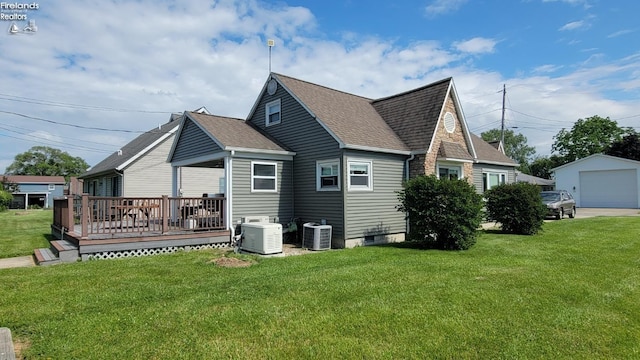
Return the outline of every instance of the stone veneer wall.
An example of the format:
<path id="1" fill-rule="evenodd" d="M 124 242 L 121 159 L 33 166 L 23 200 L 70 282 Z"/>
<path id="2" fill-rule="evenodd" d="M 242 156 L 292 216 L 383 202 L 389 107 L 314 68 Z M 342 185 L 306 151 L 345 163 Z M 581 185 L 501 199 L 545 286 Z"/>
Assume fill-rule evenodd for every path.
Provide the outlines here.
<path id="1" fill-rule="evenodd" d="M 452 98 L 449 96 L 445 104 L 442 118 L 446 112 L 451 112 L 454 116 L 456 121 L 455 125 L 455 129 L 453 133 L 448 133 L 444 127 L 444 122 L 441 118 L 435 131 L 435 137 L 431 149 L 431 153 L 416 155 L 414 159 L 410 163 L 410 172 L 411 176 L 435 174 L 439 148 L 442 141 L 447 141 L 461 144 L 469 152 L 467 141 L 466 143 L 461 123 Z M 463 171 L 464 176 L 470 184 L 473 184 L 473 163 L 462 163 Z"/>

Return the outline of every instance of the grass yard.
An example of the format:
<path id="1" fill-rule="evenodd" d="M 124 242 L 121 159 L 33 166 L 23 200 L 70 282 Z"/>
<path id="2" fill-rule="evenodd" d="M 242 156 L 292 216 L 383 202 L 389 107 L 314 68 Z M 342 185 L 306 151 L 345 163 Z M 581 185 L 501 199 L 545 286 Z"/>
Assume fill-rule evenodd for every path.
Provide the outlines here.
<path id="1" fill-rule="evenodd" d="M 103 260 L 42 267 L 0 270 L 0 326 L 9 327 L 25 358 L 78 359 L 388 359 L 406 358 L 505 359 L 640 359 L 640 218 L 600 218 L 557 221 L 545 224 L 545 232 L 529 237 L 484 232 L 474 247 L 464 252 L 425 251 L 399 246 L 366 247 L 283 258 L 258 259 L 250 268 L 224 268 L 211 261 L 222 252 L 202 251 L 131 259 Z"/>
<path id="2" fill-rule="evenodd" d="M 35 248 L 49 248 L 48 239 L 50 235 L 50 227 L 53 220 L 53 211 L 49 210 L 9 210 L 0 213 L 0 258 L 7 258 L 11 257 L 32 255 Z"/>

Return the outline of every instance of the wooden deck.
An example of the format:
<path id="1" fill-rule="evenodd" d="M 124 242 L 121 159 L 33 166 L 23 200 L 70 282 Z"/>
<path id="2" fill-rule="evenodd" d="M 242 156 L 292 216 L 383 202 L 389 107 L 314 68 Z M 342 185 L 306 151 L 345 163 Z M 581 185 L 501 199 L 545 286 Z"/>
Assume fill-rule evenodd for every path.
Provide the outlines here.
<path id="1" fill-rule="evenodd" d="M 54 199 L 54 221 L 51 227 L 54 239 L 64 239 L 75 246 L 80 257 L 84 260 L 94 257 L 103 258 L 146 255 L 156 253 L 170 252 L 179 249 L 228 246 L 231 242 L 231 233 L 227 228 L 224 215 L 225 197 L 211 198 L 172 198 L 167 196 L 152 198 L 95 197 L 84 195 L 80 197 L 64 197 Z"/>

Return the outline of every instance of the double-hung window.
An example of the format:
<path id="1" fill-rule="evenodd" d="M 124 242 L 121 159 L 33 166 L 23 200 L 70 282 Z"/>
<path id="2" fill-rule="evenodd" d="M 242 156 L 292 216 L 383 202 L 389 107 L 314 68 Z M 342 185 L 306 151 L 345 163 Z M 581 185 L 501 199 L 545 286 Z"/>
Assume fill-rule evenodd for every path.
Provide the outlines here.
<path id="1" fill-rule="evenodd" d="M 281 102 L 279 98 L 266 104 L 265 109 L 265 126 L 268 126 L 278 124 L 281 122 Z"/>
<path id="2" fill-rule="evenodd" d="M 251 162 L 251 192 L 277 192 L 277 164 L 269 162 Z"/>
<path id="3" fill-rule="evenodd" d="M 335 191 L 340 190 L 340 173 L 339 160 L 328 160 L 326 161 L 319 161 L 316 163 L 317 185 L 317 191 Z"/>
<path id="4" fill-rule="evenodd" d="M 372 179 L 372 161 L 363 161 L 349 160 L 348 163 L 349 174 L 348 189 L 351 190 L 373 190 Z"/>
<path id="5" fill-rule="evenodd" d="M 459 166 L 443 165 L 439 165 L 438 168 L 438 175 L 440 179 L 448 179 L 452 180 L 456 179 L 460 179 L 462 178 L 462 174 L 461 167 Z"/>

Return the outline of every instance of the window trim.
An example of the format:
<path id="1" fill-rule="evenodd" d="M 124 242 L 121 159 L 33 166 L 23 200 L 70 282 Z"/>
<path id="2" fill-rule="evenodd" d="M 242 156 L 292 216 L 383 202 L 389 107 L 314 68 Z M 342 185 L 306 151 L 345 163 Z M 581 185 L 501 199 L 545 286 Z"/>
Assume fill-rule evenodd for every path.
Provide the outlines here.
<path id="1" fill-rule="evenodd" d="M 341 176 L 340 175 L 341 171 L 340 170 L 340 159 L 329 159 L 327 160 L 316 160 L 316 191 L 340 191 Z M 324 166 L 337 166 L 337 174 L 330 176 L 337 176 L 337 181 L 335 186 L 330 186 L 322 187 L 322 175 L 321 168 Z"/>
<path id="2" fill-rule="evenodd" d="M 54 184 L 48 184 L 48 190 L 51 191 L 52 191 L 56 189 L 56 185 Z"/>
<path id="3" fill-rule="evenodd" d="M 373 191 L 373 164 L 372 160 L 348 159 L 347 162 L 347 185 L 348 191 Z M 366 165 L 368 168 L 368 185 L 351 185 L 351 165 Z"/>
<path id="4" fill-rule="evenodd" d="M 282 122 L 282 110 L 281 101 L 280 99 L 276 99 L 267 103 L 265 106 L 265 125 L 266 127 L 279 124 Z M 279 120 L 276 122 L 271 122 L 270 119 L 270 115 L 274 114 L 275 112 L 274 113 L 270 113 L 269 111 L 271 107 L 275 106 L 276 105 L 278 106 Z"/>
<path id="5" fill-rule="evenodd" d="M 438 179 L 440 179 L 440 170 L 441 168 L 452 169 L 456 168 L 459 172 L 458 180 L 463 179 L 464 179 L 465 175 L 464 174 L 464 167 L 462 164 L 448 163 L 439 163 L 438 161 L 437 165 L 436 172 Z"/>
<path id="6" fill-rule="evenodd" d="M 256 161 L 251 161 L 251 175 L 250 179 L 251 185 L 251 192 L 272 193 L 276 193 L 278 188 L 278 162 Z M 254 165 L 267 165 L 274 166 L 274 176 L 255 175 L 254 172 Z M 255 189 L 254 184 L 255 186 L 254 179 L 274 179 L 274 189 Z"/>
<path id="7" fill-rule="evenodd" d="M 508 180 L 508 171 L 489 169 L 483 169 L 482 174 L 483 192 L 486 191 L 490 190 L 491 188 L 487 182 L 490 174 L 496 174 L 500 176 L 500 177 L 504 177 L 504 182 L 503 182 L 499 184 L 506 184 Z M 487 175 L 485 178 L 485 174 Z M 500 182 L 500 178 L 499 181 Z"/>

